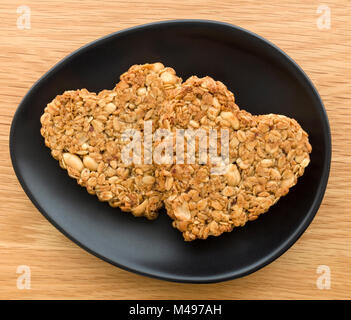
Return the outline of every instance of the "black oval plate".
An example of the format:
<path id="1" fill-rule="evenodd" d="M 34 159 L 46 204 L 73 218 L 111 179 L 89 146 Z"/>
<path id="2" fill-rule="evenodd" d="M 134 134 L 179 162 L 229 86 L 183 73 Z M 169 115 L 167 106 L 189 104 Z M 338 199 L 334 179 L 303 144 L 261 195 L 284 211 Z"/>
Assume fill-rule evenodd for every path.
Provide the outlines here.
<path id="1" fill-rule="evenodd" d="M 91 253 L 121 268 L 145 275 L 173 281 L 200 283 L 216 282 L 244 276 L 270 263 L 288 249 L 301 235 L 310 223 L 319 207 L 326 188 L 329 173 L 331 153 L 331 139 L 327 115 L 317 91 L 302 70 L 282 51 L 261 37 L 235 26 L 213 21 L 181 20 L 147 24 L 111 34 L 76 51 L 57 64 L 32 87 L 21 103 L 13 119 L 10 136 L 10 147 L 12 162 L 17 176 L 24 190 L 35 205 L 48 220 L 69 238 Z M 304 175 L 293 189 L 265 214 L 257 220 L 220 237 L 212 237 L 205 241 L 184 242 L 180 233 L 172 228 L 170 219 L 163 211 L 157 220 L 152 222 L 123 213 L 100 202 L 75 183 L 51 156 L 40 134 L 40 117 L 46 104 L 65 90 L 83 88 L 97 92 L 103 89 L 112 88 L 119 80 L 119 76 L 132 65 L 158 61 L 175 68 L 178 75 L 185 79 L 192 75 L 203 76 L 208 75 L 225 83 L 235 95 L 238 106 L 254 114 L 279 113 L 296 119 L 309 134 L 313 150 L 310 164 Z"/>

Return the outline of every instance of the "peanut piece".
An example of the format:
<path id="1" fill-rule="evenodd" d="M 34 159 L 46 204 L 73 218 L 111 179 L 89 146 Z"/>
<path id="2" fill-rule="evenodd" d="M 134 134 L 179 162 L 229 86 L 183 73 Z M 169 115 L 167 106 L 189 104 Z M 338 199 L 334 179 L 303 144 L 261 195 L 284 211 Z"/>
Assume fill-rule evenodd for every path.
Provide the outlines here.
<path id="1" fill-rule="evenodd" d="M 76 155 L 69 153 L 65 153 L 61 156 L 63 156 L 63 159 L 66 165 L 80 172 L 81 171 L 83 170 L 84 166 L 80 158 Z"/>
<path id="2" fill-rule="evenodd" d="M 182 220 L 190 220 L 191 218 L 191 214 L 188 205 L 188 203 L 184 201 L 182 205 L 177 207 L 174 211 L 174 215 L 175 215 L 177 219 Z"/>
<path id="3" fill-rule="evenodd" d="M 146 185 L 150 185 L 154 184 L 155 180 L 156 179 L 152 176 L 144 176 L 142 179 L 142 183 Z"/>
<path id="4" fill-rule="evenodd" d="M 93 171 L 96 171 L 98 167 L 98 164 L 93 158 L 89 156 L 86 156 L 83 158 L 83 162 L 84 166 Z"/>
<path id="5" fill-rule="evenodd" d="M 116 109 L 116 105 L 112 103 L 108 103 L 105 107 L 106 108 L 104 108 L 107 113 L 109 114 L 113 113 Z"/>
<path id="6" fill-rule="evenodd" d="M 222 119 L 228 121 L 235 130 L 238 130 L 240 126 L 239 120 L 237 118 L 232 112 L 228 112 L 223 111 L 220 115 Z"/>
<path id="7" fill-rule="evenodd" d="M 139 205 L 133 209 L 132 208 L 132 213 L 136 216 L 140 216 L 144 213 L 146 209 L 148 204 L 148 200 L 147 199 Z"/>
<path id="8" fill-rule="evenodd" d="M 241 178 L 240 174 L 235 164 L 230 164 L 227 172 L 225 175 L 227 182 L 229 186 L 234 186 L 238 185 L 241 179 Z"/>
<path id="9" fill-rule="evenodd" d="M 177 78 L 172 74 L 171 73 L 166 71 L 167 72 L 162 73 L 160 77 L 163 82 L 167 84 L 175 84 L 177 82 Z"/>

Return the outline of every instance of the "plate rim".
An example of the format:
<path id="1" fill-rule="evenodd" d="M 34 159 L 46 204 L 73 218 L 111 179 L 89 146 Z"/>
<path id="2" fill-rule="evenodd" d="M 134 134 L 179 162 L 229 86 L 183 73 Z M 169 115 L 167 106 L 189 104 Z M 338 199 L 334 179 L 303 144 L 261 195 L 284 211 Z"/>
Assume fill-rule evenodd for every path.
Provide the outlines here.
<path id="1" fill-rule="evenodd" d="M 18 180 L 25 193 L 38 210 L 53 226 L 70 240 L 86 251 L 100 259 L 124 270 L 148 277 L 174 282 L 199 284 L 200 283 L 215 283 L 243 277 L 255 272 L 271 263 L 292 247 L 302 235 L 309 226 L 314 218 L 322 202 L 329 179 L 332 153 L 332 144 L 330 126 L 327 113 L 321 98 L 312 81 L 297 63 L 281 49 L 263 37 L 255 33 L 238 26 L 228 23 L 214 20 L 200 19 L 176 19 L 152 22 L 131 27 L 114 32 L 90 42 L 82 46 L 66 56 L 55 64 L 42 76 L 34 83 L 22 99 L 16 110 L 12 119 L 9 137 L 9 146 L 11 162 Z M 158 272 L 143 271 L 142 268 L 138 269 L 116 262 L 89 248 L 67 232 L 49 216 L 36 199 L 24 180 L 17 162 L 14 150 L 16 125 L 17 119 L 24 106 L 37 86 L 59 68 L 70 62 L 75 56 L 111 38 L 123 35 L 146 28 L 174 24 L 190 24 L 217 25 L 234 29 L 239 32 L 255 38 L 261 43 L 282 56 L 296 71 L 302 75 L 314 96 L 317 100 L 320 106 L 324 129 L 324 138 L 326 145 L 326 150 L 322 172 L 321 182 L 318 187 L 316 196 L 309 210 L 299 226 L 286 241 L 285 241 L 274 251 L 246 269 L 207 276 L 195 277 L 173 275 L 169 274 L 165 275 Z"/>

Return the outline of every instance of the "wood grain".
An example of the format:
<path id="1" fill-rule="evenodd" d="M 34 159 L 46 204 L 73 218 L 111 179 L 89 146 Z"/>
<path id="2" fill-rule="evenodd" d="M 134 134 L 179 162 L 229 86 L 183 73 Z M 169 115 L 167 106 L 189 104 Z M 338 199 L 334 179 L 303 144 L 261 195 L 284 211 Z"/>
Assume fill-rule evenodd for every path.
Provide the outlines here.
<path id="1" fill-rule="evenodd" d="M 43 299 L 58 298 L 81 299 L 86 298 L 109 299 L 301 299 L 350 298 L 351 290 L 351 210 L 351 141 L 349 135 L 351 131 L 351 62 L 350 57 L 351 35 L 351 2 L 346 0 L 334 1 L 226 1 L 212 0 L 178 1 L 164 0 L 142 1 L 137 0 L 105 1 L 57 1 L 3 0 L 0 4 L 0 153 L 0 299 Z M 72 51 L 87 43 L 112 32 L 136 25 L 153 21 L 180 18 L 214 19 L 238 25 L 261 35 L 279 46 L 301 66 L 312 80 L 321 94 L 329 116 L 333 140 L 333 156 L 329 183 L 322 206 L 310 227 L 293 247 L 276 261 L 259 271 L 246 277 L 223 283 L 207 285 L 178 284 L 147 278 L 118 269 L 85 252 L 58 232 L 36 209 L 22 190 L 12 169 L 8 148 L 8 136 L 12 117 L 21 99 L 35 81 L 52 66 Z M 30 265 L 32 277 L 30 290 L 19 290 L 16 286 L 17 277 L 16 270 L 19 265 Z M 17 14 L 16 10 L 19 5 L 28 5 L 31 10 L 31 30 L 21 30 L 16 27 Z M 315 284 L 318 276 L 316 272 L 318 265 L 328 265 L 331 271 L 331 289 L 319 290 Z M 331 28 L 326 30 L 317 29 L 317 7 L 322 4 L 328 5 L 331 10 Z"/>

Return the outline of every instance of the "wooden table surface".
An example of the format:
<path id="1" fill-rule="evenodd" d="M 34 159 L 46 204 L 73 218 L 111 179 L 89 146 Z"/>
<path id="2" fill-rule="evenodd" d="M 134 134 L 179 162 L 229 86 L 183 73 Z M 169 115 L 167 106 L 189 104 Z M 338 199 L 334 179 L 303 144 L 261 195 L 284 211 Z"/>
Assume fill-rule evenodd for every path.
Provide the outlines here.
<path id="1" fill-rule="evenodd" d="M 53 298 L 88 299 L 303 299 L 350 298 L 351 292 L 351 175 L 351 120 L 351 56 L 351 2 L 347 0 L 333 1 L 274 1 L 170 0 L 64 1 L 3 0 L 0 4 L 0 240 L 0 299 L 48 299 Z M 205 285 L 181 284 L 152 279 L 121 270 L 84 251 L 56 230 L 38 211 L 24 193 L 12 169 L 8 148 L 10 124 L 14 113 L 20 101 L 35 81 L 52 66 L 74 50 L 104 35 L 129 27 L 154 21 L 181 18 L 214 19 L 238 25 L 261 35 L 280 47 L 300 65 L 315 84 L 326 106 L 332 131 L 333 153 L 329 182 L 323 202 L 312 224 L 292 248 L 270 265 L 246 277 L 222 283 Z M 18 272 L 23 265 L 28 266 L 31 272 L 30 289 L 21 289 L 17 286 Z M 326 266 L 330 272 L 330 288 L 319 289 L 317 285 L 318 277 L 327 273 L 317 274 L 318 266 Z M 30 30 L 18 18 L 21 14 L 18 7 L 23 5 L 30 9 Z M 327 23 L 328 11 L 331 19 L 330 29 Z"/>

